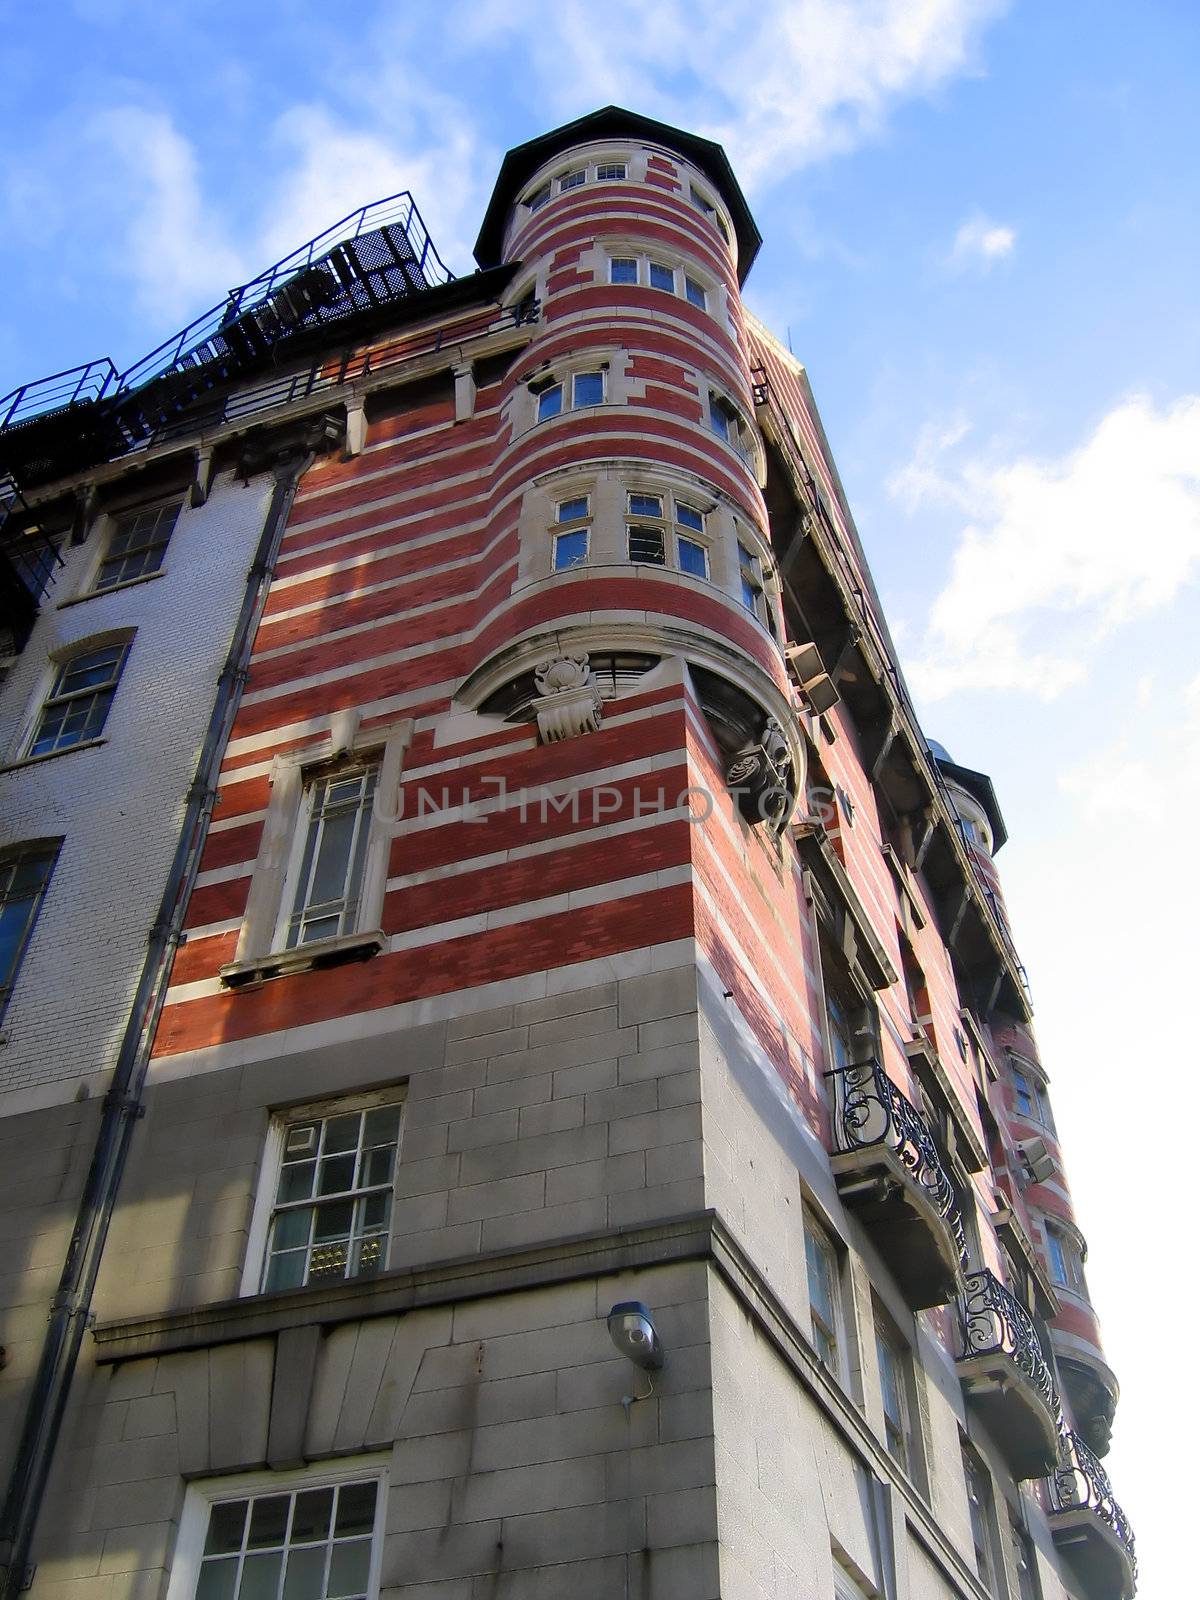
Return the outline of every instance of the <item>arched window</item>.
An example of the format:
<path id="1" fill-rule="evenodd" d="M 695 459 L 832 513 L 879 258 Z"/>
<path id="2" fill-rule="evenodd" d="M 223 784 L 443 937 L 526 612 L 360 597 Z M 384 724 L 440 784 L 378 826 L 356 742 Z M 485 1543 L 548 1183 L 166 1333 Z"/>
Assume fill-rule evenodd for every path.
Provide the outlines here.
<path id="1" fill-rule="evenodd" d="M 38 722 L 26 754 L 30 757 L 52 754 L 98 737 L 103 730 L 127 656 L 131 639 L 125 638 L 100 644 L 87 644 L 60 660 L 52 686 L 42 707 Z"/>

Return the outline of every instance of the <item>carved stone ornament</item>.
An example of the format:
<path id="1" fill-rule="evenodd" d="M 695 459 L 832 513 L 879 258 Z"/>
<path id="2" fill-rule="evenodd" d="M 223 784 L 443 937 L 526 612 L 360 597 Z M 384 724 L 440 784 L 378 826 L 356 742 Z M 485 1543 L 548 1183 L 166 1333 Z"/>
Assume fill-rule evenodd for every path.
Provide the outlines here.
<path id="1" fill-rule="evenodd" d="M 793 765 L 788 743 L 775 719 L 767 717 L 759 742 L 747 744 L 732 757 L 725 776 L 729 787 L 736 792 L 740 809 L 750 823 L 765 823 L 775 832 L 786 824 L 795 799 Z"/>
<path id="2" fill-rule="evenodd" d="M 551 743 L 599 730 L 602 712 L 600 695 L 591 673 L 587 654 L 554 658 L 540 663 L 535 668 L 535 684 L 539 695 L 533 702 L 542 743 Z"/>

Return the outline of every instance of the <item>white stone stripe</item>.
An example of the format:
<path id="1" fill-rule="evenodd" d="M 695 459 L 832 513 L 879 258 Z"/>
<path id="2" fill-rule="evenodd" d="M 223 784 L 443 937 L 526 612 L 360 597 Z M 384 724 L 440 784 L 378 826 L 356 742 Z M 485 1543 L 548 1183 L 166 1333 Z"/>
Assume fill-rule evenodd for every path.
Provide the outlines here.
<path id="1" fill-rule="evenodd" d="M 314 734 L 328 734 L 331 714 L 323 712 L 309 718 L 275 725 L 258 733 L 243 735 L 228 742 L 225 758 L 255 751 L 272 751 L 286 744 L 297 743 Z M 445 680 L 364 703 L 357 708 L 364 721 L 430 702 L 451 701 L 460 680 Z M 229 781 L 237 781 L 244 768 L 239 768 L 228 774 Z"/>
<path id="2" fill-rule="evenodd" d="M 474 519 L 457 523 L 453 528 L 407 538 L 399 538 L 385 545 L 376 544 L 371 549 L 282 576 L 275 576 L 272 581 L 272 593 L 281 592 L 336 574 L 360 571 L 396 555 L 430 548 L 462 535 L 478 532 L 486 526 L 491 517 L 483 515 Z M 357 537 L 373 537 L 399 529 L 401 522 L 389 522 L 375 527 Z M 420 523 L 427 520 L 423 515 L 402 519 L 406 523 Z M 271 616 L 284 615 L 291 613 L 276 613 Z"/>
<path id="3" fill-rule="evenodd" d="M 391 954 L 424 948 L 458 938 L 481 934 L 500 927 L 519 925 L 595 904 L 603 904 L 655 890 L 677 886 L 692 881 L 692 867 L 685 865 L 612 882 L 449 921 L 394 935 L 387 940 L 380 954 Z M 218 978 L 208 978 L 170 987 L 166 997 L 166 1005 L 181 1004 L 229 992 Z"/>

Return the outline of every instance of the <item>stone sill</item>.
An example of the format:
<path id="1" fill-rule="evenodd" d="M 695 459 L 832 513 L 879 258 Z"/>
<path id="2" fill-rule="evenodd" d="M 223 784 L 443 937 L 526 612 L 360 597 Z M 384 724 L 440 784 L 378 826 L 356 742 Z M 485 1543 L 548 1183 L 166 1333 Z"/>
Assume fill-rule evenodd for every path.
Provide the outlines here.
<path id="1" fill-rule="evenodd" d="M 167 576 L 166 569 L 160 568 L 153 572 L 100 589 L 90 589 L 85 593 L 70 597 L 58 602 L 57 609 L 66 609 L 106 595 L 122 592 Z"/>
<path id="2" fill-rule="evenodd" d="M 219 975 L 224 986 L 235 989 L 256 986 L 270 979 L 315 969 L 368 959 L 377 954 L 386 946 L 387 940 L 382 930 L 369 930 L 340 936 L 230 962 L 220 968 Z"/>
<path id="3" fill-rule="evenodd" d="M 28 756 L 0 766 L 0 774 L 38 766 L 81 750 L 94 749 L 104 745 L 108 742 L 107 738 L 102 736 L 73 744 L 56 750 Z"/>

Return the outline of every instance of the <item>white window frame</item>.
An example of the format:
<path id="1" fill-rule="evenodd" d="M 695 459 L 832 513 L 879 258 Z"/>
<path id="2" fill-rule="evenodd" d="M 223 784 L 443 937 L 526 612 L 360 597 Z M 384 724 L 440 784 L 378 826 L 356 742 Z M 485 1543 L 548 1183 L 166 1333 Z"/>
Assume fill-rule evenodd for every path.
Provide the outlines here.
<path id="1" fill-rule="evenodd" d="M 227 987 L 307 969 L 338 951 L 382 950 L 386 942 L 381 925 L 392 830 L 386 820 L 396 806 L 404 754 L 412 738 L 413 724 L 409 718 L 362 732 L 357 711 L 335 717 L 330 732 L 322 741 L 299 750 L 275 755 L 270 772 L 271 793 L 234 959 L 220 969 Z M 306 826 L 306 786 L 342 761 L 348 768 L 371 758 L 378 759 L 379 768 L 354 930 L 284 949 L 281 934 L 291 914 L 295 882 L 288 869 L 297 858 Z"/>
<path id="2" fill-rule="evenodd" d="M 802 1223 L 804 1233 L 806 1274 L 809 1282 L 809 1298 L 810 1320 L 814 1328 L 813 1347 L 822 1366 L 838 1383 L 845 1387 L 847 1367 L 845 1316 L 842 1297 L 841 1256 L 835 1241 L 823 1224 L 806 1208 L 803 1214 Z M 834 1362 L 832 1368 L 821 1355 L 816 1336 L 816 1318 L 811 1290 L 812 1273 L 808 1257 L 808 1243 L 810 1238 L 830 1269 L 830 1299 L 834 1326 L 829 1332 L 833 1343 Z"/>
<path id="3" fill-rule="evenodd" d="M 378 1487 L 366 1600 L 378 1600 L 388 1499 L 390 1453 L 375 1452 L 292 1471 L 264 1471 L 194 1481 L 188 1484 L 172 1557 L 166 1600 L 194 1600 L 212 1506 L 223 1501 L 273 1493 L 294 1493 L 348 1483 L 376 1480 Z"/>
<path id="4" fill-rule="evenodd" d="M 361 925 L 363 890 L 367 876 L 365 854 L 369 852 L 374 798 L 378 788 L 380 763 L 376 754 L 369 751 L 359 759 L 336 764 L 325 770 L 316 770 L 305 777 L 290 858 L 285 873 L 273 943 L 274 948 L 282 950 L 326 943 L 358 931 Z M 367 835 L 362 872 L 354 905 L 349 914 L 345 905 L 349 894 L 342 895 L 339 921 L 349 918 L 336 934 L 294 943 L 288 941 L 292 923 L 299 917 L 302 926 L 311 904 L 300 905 L 302 871 L 320 788 L 347 779 L 365 777 L 374 769 L 374 780 L 370 785 L 369 803 L 355 806 L 356 822 L 342 887 L 348 889 L 362 828 L 366 827 Z M 318 845 L 309 864 L 310 875 L 315 867 L 319 851 Z"/>
<path id="5" fill-rule="evenodd" d="M 612 399 L 610 362 L 590 356 L 575 361 L 551 374 L 543 373 L 526 384 L 531 404 L 530 427 L 538 427 L 553 423 L 559 418 L 575 411 L 592 410 L 601 405 L 608 405 Z M 601 399 L 596 402 L 575 403 L 575 385 L 578 377 L 598 374 L 601 381 Z M 545 418 L 540 415 L 541 397 L 554 387 L 562 390 L 562 400 L 559 409 Z"/>
<path id="6" fill-rule="evenodd" d="M 627 160 L 597 160 L 594 167 L 594 178 L 596 182 L 621 182 L 628 181 L 629 164 Z M 620 168 L 619 174 L 615 172 L 600 172 L 604 168 Z"/>
<path id="7" fill-rule="evenodd" d="M 86 593 L 103 595 L 163 574 L 167 550 L 177 528 L 184 505 L 184 497 L 178 495 L 105 513 L 101 549 Z M 157 564 L 148 570 L 143 569 L 131 577 L 121 578 L 111 583 L 101 583 L 104 567 L 115 558 L 113 547 L 124 526 L 146 515 L 154 515 L 156 527 L 168 513 L 173 513 L 165 538 L 150 540 L 142 548 L 147 552 L 156 550 L 160 552 Z"/>
<path id="8" fill-rule="evenodd" d="M 874 1320 L 875 1351 L 880 1383 L 881 1415 L 884 1426 L 883 1440 L 889 1455 L 909 1477 L 915 1478 L 917 1466 L 912 1403 L 910 1391 L 912 1358 L 910 1350 L 877 1309 Z M 898 1421 L 903 1454 L 896 1453 L 888 1437 L 889 1423 L 881 1353 L 887 1351 L 894 1364 L 900 1413 Z"/>
<path id="9" fill-rule="evenodd" d="M 592 501 L 590 492 L 586 490 L 579 494 L 567 494 L 555 500 L 555 520 L 551 528 L 551 573 L 569 572 L 587 564 L 591 555 Z M 558 542 L 561 538 L 581 534 L 585 537 L 584 555 L 581 560 L 560 566 L 557 559 Z M 582 517 L 562 518 L 563 508 L 581 500 L 585 508 Z"/>
<path id="10" fill-rule="evenodd" d="M 271 1222 L 276 1209 L 275 1198 L 283 1162 L 286 1134 L 289 1127 L 300 1122 L 322 1120 L 348 1112 L 395 1104 L 402 1108 L 393 1186 L 401 1157 L 405 1125 L 406 1085 L 393 1085 L 345 1097 L 303 1103 L 282 1109 L 272 1114 L 264 1144 L 250 1222 L 239 1290 L 241 1299 L 266 1293 L 262 1286 L 266 1271 Z M 394 1234 L 390 1217 L 383 1272 L 389 1269 Z M 331 1287 L 339 1280 L 329 1280 Z M 347 1278 L 343 1283 L 355 1281 Z"/>
<path id="11" fill-rule="evenodd" d="M 47 760 L 80 747 L 94 745 L 106 737 L 105 731 L 128 664 L 135 634 L 132 629 L 116 634 L 102 634 L 76 641 L 55 654 L 49 662 L 50 676 L 39 699 L 32 727 L 21 747 L 21 760 Z M 108 699 L 102 720 L 93 732 L 67 743 L 59 743 L 50 749 L 35 751 L 47 711 L 50 707 L 94 697 L 107 692 Z M 71 664 L 86 656 L 114 648 L 118 653 L 111 677 L 103 684 L 75 691 L 56 692 Z"/>

